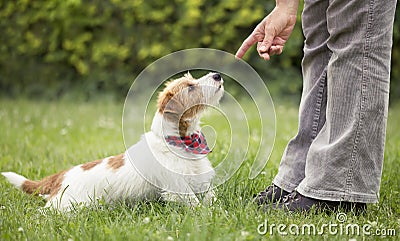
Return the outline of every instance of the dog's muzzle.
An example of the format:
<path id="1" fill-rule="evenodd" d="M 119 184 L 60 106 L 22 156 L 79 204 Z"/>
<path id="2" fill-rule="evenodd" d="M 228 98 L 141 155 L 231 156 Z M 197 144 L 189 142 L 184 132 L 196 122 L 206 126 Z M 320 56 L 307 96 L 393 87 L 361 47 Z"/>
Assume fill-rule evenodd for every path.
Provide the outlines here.
<path id="1" fill-rule="evenodd" d="M 218 73 L 214 73 L 216 74 L 212 75 L 212 77 L 217 83 L 217 88 L 216 92 L 218 92 L 222 87 L 223 83 L 221 75 Z"/>

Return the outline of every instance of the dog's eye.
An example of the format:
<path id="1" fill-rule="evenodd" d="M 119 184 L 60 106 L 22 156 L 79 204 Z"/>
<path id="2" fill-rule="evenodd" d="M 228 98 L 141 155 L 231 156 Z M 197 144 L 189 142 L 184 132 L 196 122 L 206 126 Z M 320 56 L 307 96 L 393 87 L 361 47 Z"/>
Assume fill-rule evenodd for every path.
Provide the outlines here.
<path id="1" fill-rule="evenodd" d="M 188 90 L 189 92 L 194 90 L 195 88 L 196 87 L 192 84 L 188 85 Z"/>

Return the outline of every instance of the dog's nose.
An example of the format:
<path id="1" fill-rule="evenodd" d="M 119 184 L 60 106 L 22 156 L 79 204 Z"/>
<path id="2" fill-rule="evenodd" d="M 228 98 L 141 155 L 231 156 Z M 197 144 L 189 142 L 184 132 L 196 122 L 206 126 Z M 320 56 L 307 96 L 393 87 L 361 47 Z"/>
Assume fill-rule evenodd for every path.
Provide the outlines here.
<path id="1" fill-rule="evenodd" d="M 221 81 L 221 75 L 218 73 L 215 74 L 211 77 L 216 81 Z"/>

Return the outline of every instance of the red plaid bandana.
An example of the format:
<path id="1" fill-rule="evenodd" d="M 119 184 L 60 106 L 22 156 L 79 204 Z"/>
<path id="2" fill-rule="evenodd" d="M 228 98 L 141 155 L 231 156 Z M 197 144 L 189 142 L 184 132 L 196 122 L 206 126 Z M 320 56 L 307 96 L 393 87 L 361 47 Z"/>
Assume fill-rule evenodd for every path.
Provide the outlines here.
<path id="1" fill-rule="evenodd" d="M 206 140 L 204 136 L 200 131 L 195 131 L 192 135 L 183 137 L 177 136 L 166 136 L 165 139 L 167 143 L 173 146 L 185 148 L 185 151 L 195 154 L 207 154 L 211 152 L 207 144 Z"/>

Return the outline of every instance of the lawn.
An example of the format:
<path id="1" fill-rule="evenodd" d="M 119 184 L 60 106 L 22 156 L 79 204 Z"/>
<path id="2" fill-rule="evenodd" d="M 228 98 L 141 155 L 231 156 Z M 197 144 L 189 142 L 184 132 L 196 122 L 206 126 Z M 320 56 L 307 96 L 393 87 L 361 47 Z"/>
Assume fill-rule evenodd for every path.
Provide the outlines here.
<path id="1" fill-rule="evenodd" d="M 385 159 L 379 204 L 368 206 L 368 212 L 360 217 L 348 212 L 344 222 L 339 222 L 343 215 L 338 217 L 336 213 L 289 214 L 270 210 L 262 212 L 250 202 L 252 195 L 269 184 L 277 171 L 280 157 L 289 138 L 295 134 L 297 126 L 297 109 L 294 104 L 282 103 L 275 103 L 277 118 L 277 134 L 273 151 L 265 170 L 253 180 L 248 179 L 249 165 L 245 163 L 235 175 L 216 190 L 218 199 L 214 206 L 190 208 L 170 203 L 139 203 L 135 205 L 120 204 L 115 206 L 103 206 L 96 209 L 83 209 L 71 214 L 61 214 L 40 211 L 45 202 L 39 198 L 29 196 L 14 188 L 2 177 L 0 177 L 0 240 L 257 240 L 261 239 L 342 240 L 370 240 L 381 239 L 376 234 L 388 234 L 384 238 L 398 240 L 400 236 L 400 177 L 398 173 L 400 154 L 400 132 L 398 128 L 400 119 L 400 105 L 392 104 L 389 114 Z M 64 100 L 52 102 L 0 99 L 0 171 L 14 171 L 32 179 L 37 179 L 80 163 L 123 152 L 124 146 L 121 130 L 121 119 L 123 103 L 108 100 L 87 102 Z M 345 228 L 349 225 L 360 226 L 360 235 Z M 316 232 L 321 234 L 307 233 L 311 226 L 317 227 Z M 265 234 L 261 234 L 266 226 L 271 227 Z M 218 154 L 211 154 L 210 158 L 220 158 Z M 324 224 L 333 227 L 330 232 Z M 368 228 L 366 233 L 361 230 L 364 226 Z"/>

